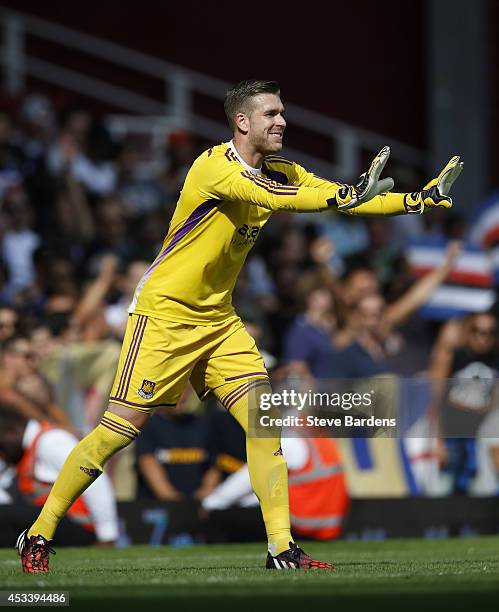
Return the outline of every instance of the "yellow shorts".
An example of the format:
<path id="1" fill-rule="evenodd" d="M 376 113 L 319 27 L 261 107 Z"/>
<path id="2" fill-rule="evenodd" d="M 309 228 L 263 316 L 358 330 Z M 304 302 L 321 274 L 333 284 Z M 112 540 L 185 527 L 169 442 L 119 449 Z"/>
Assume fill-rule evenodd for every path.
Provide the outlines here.
<path id="1" fill-rule="evenodd" d="M 144 315 L 130 314 L 128 320 L 117 372 L 110 396 L 111 402 L 147 412 L 151 409 L 176 405 L 189 380 L 200 398 L 204 400 L 213 390 L 240 379 L 243 383 L 245 378 L 268 376 L 264 363 L 253 338 L 249 335 L 240 319 L 235 317 L 228 321 L 210 326 L 192 325 L 170 322 Z"/>

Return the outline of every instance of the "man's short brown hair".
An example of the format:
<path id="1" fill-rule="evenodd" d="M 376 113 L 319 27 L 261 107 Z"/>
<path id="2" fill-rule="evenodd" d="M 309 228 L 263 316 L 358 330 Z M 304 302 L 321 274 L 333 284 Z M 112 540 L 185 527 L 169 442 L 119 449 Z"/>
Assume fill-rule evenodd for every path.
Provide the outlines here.
<path id="1" fill-rule="evenodd" d="M 233 87 L 227 91 L 224 103 L 224 108 L 230 128 L 234 132 L 236 127 L 234 118 L 238 112 L 248 112 L 248 103 L 251 98 L 257 95 L 267 93 L 278 95 L 280 91 L 280 86 L 276 81 L 251 79 L 239 82 Z"/>

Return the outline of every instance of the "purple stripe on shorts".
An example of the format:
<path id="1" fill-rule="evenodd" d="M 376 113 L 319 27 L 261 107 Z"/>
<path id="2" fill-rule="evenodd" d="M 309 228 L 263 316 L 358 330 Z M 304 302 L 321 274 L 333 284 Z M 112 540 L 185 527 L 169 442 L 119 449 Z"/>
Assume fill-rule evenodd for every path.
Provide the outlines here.
<path id="1" fill-rule="evenodd" d="M 119 383 L 116 393 L 118 397 L 122 394 L 121 393 L 131 359 L 133 358 L 133 355 L 137 338 L 140 332 L 140 327 L 142 319 L 142 315 L 139 315 L 138 317 L 136 326 L 132 336 L 132 338 L 127 355 L 127 356 L 123 365 L 122 371 Z"/>
<path id="2" fill-rule="evenodd" d="M 248 394 L 252 391 L 258 388 L 263 386 L 270 387 L 268 380 L 257 379 L 250 384 L 247 389 L 242 392 L 235 397 L 231 398 L 230 402 L 228 402 L 225 406 L 228 411 L 232 408 L 235 403 L 240 400 L 243 396 Z"/>
<path id="3" fill-rule="evenodd" d="M 133 344 L 131 353 L 126 365 L 126 368 L 124 368 L 123 381 L 120 386 L 119 394 L 118 392 L 116 397 L 125 397 L 125 391 L 126 382 L 134 356 L 136 355 L 137 346 L 140 336 L 146 317 L 140 314 L 139 317 L 136 328 L 136 333 L 134 336 Z"/>
<path id="4" fill-rule="evenodd" d="M 148 408 L 169 407 L 175 407 L 177 403 L 151 404 L 140 404 L 121 399 L 117 397 L 110 397 L 109 400 L 112 401 L 116 401 L 128 405 L 135 407 L 142 408 Z"/>
<path id="5" fill-rule="evenodd" d="M 148 318 L 144 316 L 144 322 L 141 329 L 133 359 L 130 366 L 127 380 L 126 385 L 122 394 L 123 398 L 126 398 L 128 391 L 135 363 L 140 350 L 140 347 L 148 320 Z"/>
<path id="6" fill-rule="evenodd" d="M 225 379 L 226 382 L 246 377 L 257 375 L 262 375 L 268 377 L 268 373 L 265 371 L 263 372 L 253 372 L 236 376 L 230 377 Z"/>

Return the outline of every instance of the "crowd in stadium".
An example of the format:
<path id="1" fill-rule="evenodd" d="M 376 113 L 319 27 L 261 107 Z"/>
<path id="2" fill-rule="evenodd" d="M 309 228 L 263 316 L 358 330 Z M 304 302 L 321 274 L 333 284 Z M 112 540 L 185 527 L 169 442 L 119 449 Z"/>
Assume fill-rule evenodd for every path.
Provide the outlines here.
<path id="1" fill-rule="evenodd" d="M 33 93 L 23 100 L 18 111 L 0 113 L 0 418 L 11 427 L 13 415 L 20 434 L 16 447 L 13 437 L 0 433 L 0 503 L 12 501 L 26 483 L 9 465 L 25 457 L 27 433 L 32 421 L 54 424 L 68 432 L 62 447 L 91 429 L 101 417 L 115 373 L 129 305 L 136 285 L 159 251 L 188 166 L 207 145 L 182 130 L 168 135 L 155 175 L 144 168 L 141 145 L 132 139 L 116 143 L 101 121 L 80 104 L 56 110 L 49 98 Z M 427 215 L 364 220 L 325 213 L 319 215 L 276 213 L 254 246 L 234 293 L 234 306 L 257 343 L 276 384 L 291 379 L 313 384 L 314 380 L 338 378 L 352 379 L 389 374 L 402 378 L 424 373 L 443 380 L 458 376 L 470 366 L 476 368 L 467 376 L 488 381 L 472 399 L 463 389 L 444 387 L 439 401 L 444 415 L 460 406 L 458 439 L 439 439 L 434 453 L 451 480 L 446 493 L 467 494 L 479 470 L 485 471 L 486 493 L 496 494 L 499 448 L 490 435 L 486 446 L 476 446 L 474 438 L 494 403 L 494 383 L 499 367 L 496 309 L 439 323 L 421 316 L 419 310 L 447 277 L 461 251 L 468 224 L 458 213 L 433 211 Z M 202 409 L 189 389 L 177 409 L 153 415 L 137 443 L 110 466 L 111 481 L 118 499 L 146 496 L 167 500 L 209 498 L 226 475 L 236 472 L 245 464 L 244 437 L 230 417 L 210 403 Z M 445 256 L 429 273 L 415 280 L 405 254 L 410 239 L 436 236 L 449 244 Z M 405 192 L 422 182 L 415 173 L 398 168 L 397 189 Z M 111 527 L 102 524 L 103 541 L 117 538 Z M 103 480 L 101 500 L 113 492 Z"/>

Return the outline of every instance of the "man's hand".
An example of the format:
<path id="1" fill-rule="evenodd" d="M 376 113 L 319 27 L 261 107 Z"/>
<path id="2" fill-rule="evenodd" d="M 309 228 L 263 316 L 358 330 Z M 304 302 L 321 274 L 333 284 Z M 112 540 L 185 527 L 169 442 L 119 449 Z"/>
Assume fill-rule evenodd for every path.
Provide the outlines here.
<path id="1" fill-rule="evenodd" d="M 459 156 L 454 156 L 449 161 L 440 174 L 425 185 L 421 191 L 408 194 L 406 194 L 404 202 L 406 209 L 408 213 L 423 213 L 426 208 L 434 208 L 439 207 L 450 208 L 452 205 L 452 199 L 448 194 L 453 184 L 462 171 L 464 165 Z"/>
<path id="2" fill-rule="evenodd" d="M 379 179 L 385 165 L 390 155 L 390 147 L 383 147 L 373 160 L 368 171 L 362 174 L 355 186 L 346 186 L 339 190 L 337 197 L 333 199 L 337 202 L 330 202 L 337 205 L 338 210 L 346 210 L 357 206 L 370 200 L 381 193 L 385 193 L 393 188 L 394 182 L 392 178 Z"/>

